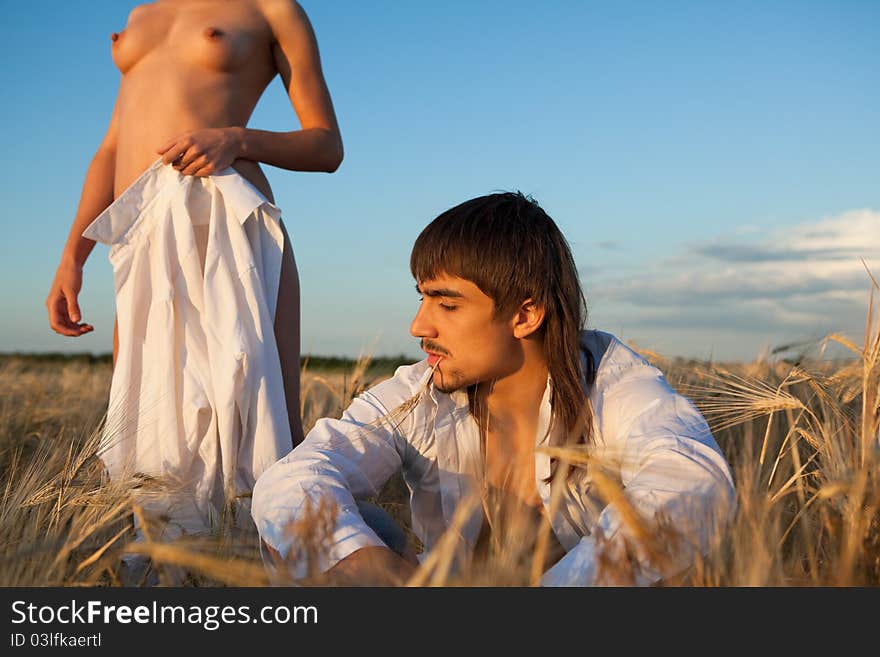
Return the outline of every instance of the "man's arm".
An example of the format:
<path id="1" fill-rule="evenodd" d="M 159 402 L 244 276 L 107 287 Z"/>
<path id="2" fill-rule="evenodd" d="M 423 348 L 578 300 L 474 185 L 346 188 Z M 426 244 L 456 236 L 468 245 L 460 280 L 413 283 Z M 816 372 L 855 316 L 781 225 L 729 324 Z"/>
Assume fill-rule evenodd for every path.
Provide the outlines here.
<path id="1" fill-rule="evenodd" d="M 82 269 L 96 242 L 82 236 L 84 229 L 113 202 L 118 125 L 118 97 L 106 133 L 93 158 L 87 171 L 78 208 L 58 265 L 54 279 L 45 303 L 47 308 L 51 328 L 59 334 L 75 337 L 93 331 L 92 325 L 81 323 L 82 315 L 77 302 L 82 283 Z"/>
<path id="2" fill-rule="evenodd" d="M 301 444 L 260 476 L 253 491 L 252 514 L 263 541 L 282 561 L 282 566 L 296 579 L 325 573 L 351 555 L 369 548 L 388 548 L 360 516 L 356 500 L 375 496 L 387 480 L 402 466 L 406 445 L 405 435 L 412 430 L 418 409 L 402 420 L 393 413 L 417 391 L 420 384 L 418 370 L 413 366 L 399 369 L 393 378 L 380 384 L 353 401 L 340 420 L 321 419 Z M 362 575 L 373 578 L 376 568 L 391 567 L 392 574 L 405 571 L 396 554 L 382 552 L 366 552 L 341 565 L 335 573 L 342 576 Z"/>
<path id="3" fill-rule="evenodd" d="M 652 559 L 652 550 L 631 530 L 632 524 L 621 511 L 621 505 L 609 504 L 600 513 L 596 526 L 603 538 L 597 539 L 596 532 L 585 537 L 544 575 L 541 584 L 552 586 L 577 586 L 616 582 L 600 571 L 602 560 L 616 561 L 632 557 L 635 563 L 634 583 L 645 585 L 679 573 L 690 565 L 697 553 L 707 551 L 714 535 L 723 528 L 735 510 L 735 493 L 729 468 L 702 416 L 692 403 L 671 388 L 657 369 L 642 361 L 615 375 L 616 380 L 591 399 L 598 400 L 594 410 L 609 453 L 619 460 L 619 469 L 625 503 L 638 514 L 649 531 L 654 530 L 651 523 L 662 516 L 683 541 L 671 547 L 671 560 L 663 564 Z"/>
<path id="4" fill-rule="evenodd" d="M 342 559 L 324 573 L 318 582 L 337 586 L 403 586 L 415 571 L 417 565 L 406 560 L 388 548 L 379 546 L 360 548 Z M 276 550 L 263 543 L 262 547 L 269 554 L 269 561 L 277 567 L 284 567 L 285 560 Z"/>
<path id="5" fill-rule="evenodd" d="M 415 571 L 417 566 L 404 559 L 387 547 L 366 547 L 357 550 L 341 560 L 326 572 L 329 583 L 342 586 L 352 585 L 369 586 L 403 586 L 410 578 Z"/>

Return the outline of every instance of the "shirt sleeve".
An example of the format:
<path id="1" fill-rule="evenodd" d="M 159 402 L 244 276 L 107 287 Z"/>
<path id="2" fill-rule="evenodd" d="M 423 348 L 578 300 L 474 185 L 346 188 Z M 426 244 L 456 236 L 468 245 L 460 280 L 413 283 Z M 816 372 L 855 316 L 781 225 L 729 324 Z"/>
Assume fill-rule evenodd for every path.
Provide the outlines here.
<path id="1" fill-rule="evenodd" d="M 417 393 L 417 387 L 398 373 L 394 378 L 382 383 L 354 400 L 340 419 L 320 419 L 302 443 L 263 473 L 256 483 L 253 493 L 252 514 L 261 539 L 285 558 L 294 579 L 325 571 L 353 552 L 364 547 L 385 545 L 358 513 L 356 500 L 377 495 L 384 484 L 402 465 L 405 450 L 404 429 L 414 425 L 412 414 L 404 415 L 401 406 Z M 315 512 L 323 502 L 335 515 L 335 523 L 322 538 L 313 530 L 307 535 L 295 529 L 295 523 Z M 308 542 L 323 539 L 320 549 Z"/>
<path id="2" fill-rule="evenodd" d="M 698 551 L 705 553 L 713 536 L 729 521 L 735 509 L 735 492 L 729 467 L 714 439 L 704 418 L 690 401 L 672 389 L 657 369 L 642 360 L 609 378 L 591 397 L 598 428 L 617 467 L 626 500 L 646 520 L 666 519 L 679 538 L 668 560 L 662 564 L 654 563 L 631 534 L 618 508 L 610 504 L 600 512 L 595 531 L 585 536 L 559 561 L 544 574 L 542 586 L 581 586 L 625 583 L 607 579 L 599 566 L 604 556 L 610 561 L 623 557 L 627 546 L 635 560 L 631 583 L 647 585 L 682 571 L 692 564 Z"/>

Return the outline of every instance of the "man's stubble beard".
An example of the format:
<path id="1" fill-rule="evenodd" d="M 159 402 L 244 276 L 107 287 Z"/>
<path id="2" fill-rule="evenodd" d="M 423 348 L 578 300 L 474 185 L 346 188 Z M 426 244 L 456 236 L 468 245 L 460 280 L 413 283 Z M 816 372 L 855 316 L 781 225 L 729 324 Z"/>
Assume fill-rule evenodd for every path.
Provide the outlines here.
<path id="1" fill-rule="evenodd" d="M 467 387 L 474 382 L 467 381 L 465 376 L 459 370 L 450 370 L 448 374 L 438 367 L 434 377 L 434 387 L 442 393 L 449 394 Z M 437 380 L 439 377 L 439 383 Z"/>

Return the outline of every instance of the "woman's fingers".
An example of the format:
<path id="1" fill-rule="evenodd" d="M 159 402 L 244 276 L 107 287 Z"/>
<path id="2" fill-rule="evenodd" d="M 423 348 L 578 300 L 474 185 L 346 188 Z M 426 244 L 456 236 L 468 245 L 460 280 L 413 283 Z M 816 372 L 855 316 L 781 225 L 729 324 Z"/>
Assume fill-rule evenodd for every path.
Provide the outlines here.
<path id="1" fill-rule="evenodd" d="M 92 325 L 78 323 L 81 317 L 75 295 L 60 293 L 47 303 L 50 327 L 56 332 L 62 335 L 73 337 L 79 336 L 94 330 Z M 69 301 L 72 297 L 74 311 Z"/>
<path id="2" fill-rule="evenodd" d="M 191 146 L 183 151 L 177 160 L 172 162 L 172 166 L 182 173 L 184 175 L 190 175 L 186 173 L 187 168 L 191 166 L 201 155 L 195 146 Z"/>
<path id="3" fill-rule="evenodd" d="M 78 303 L 77 295 L 71 291 L 67 291 L 65 294 L 66 305 L 68 310 L 69 321 L 74 325 L 78 336 L 93 330 L 92 326 L 84 323 L 80 323 L 82 318 L 80 309 Z"/>
<path id="4" fill-rule="evenodd" d="M 185 160 L 187 156 L 187 151 L 191 148 L 191 144 L 187 141 L 179 141 L 165 151 L 163 155 L 163 160 L 164 164 L 170 164 L 179 169 L 181 162 Z"/>
<path id="5" fill-rule="evenodd" d="M 163 163 L 172 166 L 184 176 L 203 176 L 212 175 L 232 164 L 236 159 L 238 152 L 238 143 L 226 128 L 210 128 L 182 134 L 161 148 Z"/>
<path id="6" fill-rule="evenodd" d="M 202 169 L 205 168 L 208 163 L 208 158 L 204 155 L 199 155 L 188 161 L 186 161 L 184 157 L 185 163 L 181 165 L 186 167 L 180 171 L 184 175 L 198 175 L 197 172 Z"/>
<path id="7" fill-rule="evenodd" d="M 213 165 L 208 164 L 196 171 L 192 175 L 199 177 L 210 176 L 217 172 Z"/>
<path id="8" fill-rule="evenodd" d="M 64 291 L 64 296 L 68 313 L 69 319 L 72 323 L 77 323 L 81 320 L 81 315 L 77 299 L 77 295 L 71 291 Z"/>
<path id="9" fill-rule="evenodd" d="M 157 150 L 157 153 L 161 155 L 163 154 L 177 142 L 177 137 L 167 142 Z"/>
<path id="10" fill-rule="evenodd" d="M 57 333 L 68 336 L 76 336 L 80 334 L 78 328 L 70 319 L 68 315 L 66 300 L 61 294 L 48 304 L 49 320 L 51 328 Z"/>

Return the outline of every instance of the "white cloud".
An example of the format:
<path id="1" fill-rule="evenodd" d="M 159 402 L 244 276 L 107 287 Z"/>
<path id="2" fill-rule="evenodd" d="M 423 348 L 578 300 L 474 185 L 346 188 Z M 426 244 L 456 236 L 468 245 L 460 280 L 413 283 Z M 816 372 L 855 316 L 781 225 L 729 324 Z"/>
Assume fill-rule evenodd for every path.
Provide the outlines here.
<path id="1" fill-rule="evenodd" d="M 732 357 L 744 357 L 756 351 L 761 340 L 786 340 L 814 336 L 834 330 L 853 332 L 864 326 L 870 280 L 860 259 L 864 259 L 876 277 L 880 276 L 880 213 L 866 208 L 783 229 L 739 231 L 735 237 L 720 237 L 708 243 L 683 245 L 680 252 L 653 266 L 636 271 L 626 277 L 590 281 L 589 297 L 604 319 L 625 318 L 626 325 L 647 339 L 669 343 L 675 332 L 702 328 L 708 336 L 734 329 L 744 338 L 741 344 L 729 348 Z M 684 355 L 689 346 L 677 343 L 670 348 Z M 693 345 L 699 351 L 706 346 Z"/>

